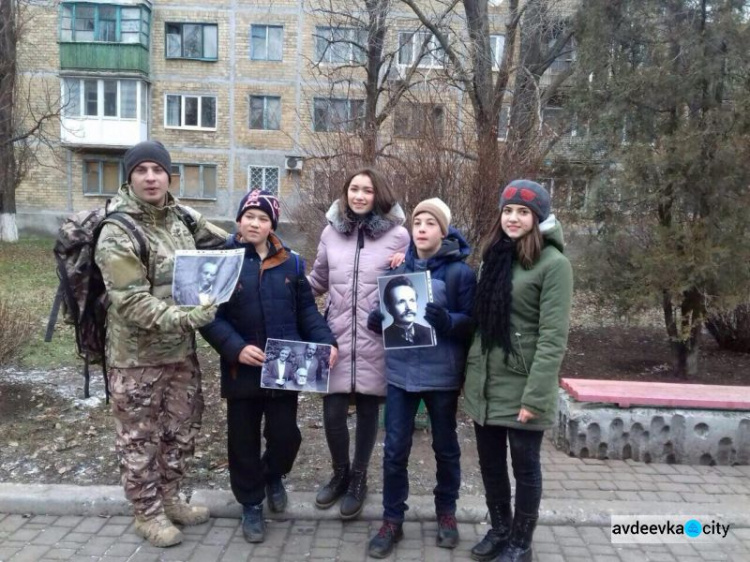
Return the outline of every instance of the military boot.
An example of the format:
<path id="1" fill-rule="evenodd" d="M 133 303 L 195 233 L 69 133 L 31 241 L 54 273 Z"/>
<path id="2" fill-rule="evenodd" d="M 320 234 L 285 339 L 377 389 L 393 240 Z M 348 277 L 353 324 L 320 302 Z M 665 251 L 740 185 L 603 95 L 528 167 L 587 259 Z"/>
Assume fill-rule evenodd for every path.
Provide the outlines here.
<path id="1" fill-rule="evenodd" d="M 491 524 L 491 528 L 482 540 L 471 549 L 471 558 L 478 561 L 483 562 L 494 560 L 502 551 L 507 546 L 511 531 L 512 519 L 512 515 L 510 503 L 488 505 Z"/>
<path id="2" fill-rule="evenodd" d="M 203 524 L 209 520 L 210 515 L 208 507 L 190 505 L 177 498 L 173 499 L 165 499 L 163 505 L 165 514 L 172 522 L 186 526 L 191 526 Z"/>
<path id="3" fill-rule="evenodd" d="M 329 482 L 320 489 L 315 500 L 315 507 L 322 509 L 327 509 L 334 505 L 339 498 L 345 493 L 349 485 L 350 477 L 350 469 L 348 464 L 338 466 L 334 465 L 332 477 Z"/>
<path id="4" fill-rule="evenodd" d="M 136 534 L 145 539 L 153 546 L 162 548 L 176 545 L 182 542 L 183 536 L 181 532 L 167 517 L 163 512 L 155 517 L 148 519 L 143 518 L 139 516 L 135 516 L 135 525 L 134 529 Z"/>

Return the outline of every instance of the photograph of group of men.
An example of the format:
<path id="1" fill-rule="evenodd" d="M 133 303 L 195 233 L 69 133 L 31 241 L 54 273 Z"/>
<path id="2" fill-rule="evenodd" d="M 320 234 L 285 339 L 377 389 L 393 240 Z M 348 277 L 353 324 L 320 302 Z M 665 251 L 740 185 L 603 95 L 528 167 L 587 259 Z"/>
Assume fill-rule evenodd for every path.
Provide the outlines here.
<path id="1" fill-rule="evenodd" d="M 269 389 L 327 393 L 329 377 L 331 346 L 307 342 L 292 341 L 275 339 L 268 339 L 265 349 L 266 359 L 263 366 L 261 378 L 261 387 Z"/>

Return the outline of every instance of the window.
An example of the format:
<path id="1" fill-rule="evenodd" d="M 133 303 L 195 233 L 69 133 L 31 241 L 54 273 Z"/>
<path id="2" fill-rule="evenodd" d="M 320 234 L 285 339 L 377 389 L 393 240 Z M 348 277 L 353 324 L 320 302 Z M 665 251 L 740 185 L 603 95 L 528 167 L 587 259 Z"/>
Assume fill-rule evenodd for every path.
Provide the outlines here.
<path id="1" fill-rule="evenodd" d="M 180 58 L 206 60 L 218 60 L 218 25 L 214 24 L 174 23 L 166 23 L 166 58 Z"/>
<path id="2" fill-rule="evenodd" d="M 363 100 L 356 100 L 325 98 L 314 98 L 314 104 L 313 127 L 315 132 L 350 132 L 356 130 L 361 126 L 365 108 Z"/>
<path id="3" fill-rule="evenodd" d="M 510 108 L 506 106 L 507 107 L 502 107 L 499 116 L 498 130 L 497 137 L 498 139 L 503 141 L 507 140 L 508 134 L 509 123 L 510 113 Z"/>
<path id="4" fill-rule="evenodd" d="M 317 27 L 315 35 L 315 58 L 318 63 L 331 64 L 360 64 L 366 61 L 366 53 L 363 47 L 367 44 L 367 31 L 361 29 L 341 27 Z"/>
<path id="5" fill-rule="evenodd" d="M 444 126 L 444 109 L 442 105 L 415 103 L 406 103 L 398 106 L 394 116 L 394 136 L 402 138 L 407 138 L 442 137 Z"/>
<path id="6" fill-rule="evenodd" d="M 141 97 L 141 120 L 146 121 L 147 117 L 143 111 L 146 97 L 146 84 L 136 80 L 97 79 L 65 78 L 63 83 L 64 87 L 64 95 L 63 116 L 68 117 L 104 117 L 114 119 L 138 119 L 137 112 L 139 92 Z"/>
<path id="7" fill-rule="evenodd" d="M 251 25 L 251 51 L 250 56 L 252 60 L 258 60 L 281 61 L 283 48 L 283 26 L 258 25 Z"/>
<path id="8" fill-rule="evenodd" d="M 174 128 L 216 129 L 216 96 L 184 95 L 170 95 L 166 95 L 165 116 L 165 127 Z"/>
<path id="9" fill-rule="evenodd" d="M 444 66 L 445 54 L 438 40 L 428 31 L 421 31 L 417 32 L 399 32 L 399 42 L 398 63 L 402 65 L 412 65 L 418 62 L 418 67 L 427 68 L 441 68 Z"/>
<path id="10" fill-rule="evenodd" d="M 280 130 L 281 109 L 280 104 L 281 97 L 265 96 L 250 96 L 250 120 L 249 125 L 251 129 L 272 130 Z"/>
<path id="11" fill-rule="evenodd" d="M 257 166 L 250 165 L 248 168 L 248 190 L 251 191 L 256 189 L 269 191 L 276 195 L 279 193 L 279 167 Z"/>
<path id="12" fill-rule="evenodd" d="M 62 42 L 102 42 L 125 43 L 140 43 L 147 48 L 149 44 L 150 12 L 145 6 L 128 7 L 106 4 L 66 3 L 61 6 L 60 38 Z"/>
<path id="13" fill-rule="evenodd" d="M 504 52 L 505 35 L 490 35 L 490 44 L 492 56 L 492 65 L 495 70 L 499 69 L 502 63 L 502 59 Z"/>
<path id="14" fill-rule="evenodd" d="M 84 194 L 93 195 L 104 195 L 115 194 L 124 181 L 121 160 L 89 159 L 84 161 L 83 184 Z"/>
<path id="15" fill-rule="evenodd" d="M 178 196 L 182 198 L 216 199 L 217 173 L 217 167 L 212 164 L 173 164 L 171 175 L 171 188 L 175 188 L 179 189 Z"/>

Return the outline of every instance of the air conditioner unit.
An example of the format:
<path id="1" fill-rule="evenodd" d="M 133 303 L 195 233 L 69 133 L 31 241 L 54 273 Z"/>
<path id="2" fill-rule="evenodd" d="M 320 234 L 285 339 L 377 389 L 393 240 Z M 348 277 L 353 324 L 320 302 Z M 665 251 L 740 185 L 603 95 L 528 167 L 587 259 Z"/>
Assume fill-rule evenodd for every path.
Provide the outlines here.
<path id="1" fill-rule="evenodd" d="M 302 171 L 304 161 L 303 157 L 297 156 L 285 156 L 285 169 L 289 171 Z"/>

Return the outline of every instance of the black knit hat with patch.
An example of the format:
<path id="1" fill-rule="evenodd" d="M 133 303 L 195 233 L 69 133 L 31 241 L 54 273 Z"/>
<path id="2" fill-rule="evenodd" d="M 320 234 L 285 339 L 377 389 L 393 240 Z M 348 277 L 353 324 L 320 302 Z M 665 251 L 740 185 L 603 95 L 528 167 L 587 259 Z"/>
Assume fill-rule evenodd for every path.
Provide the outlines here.
<path id="1" fill-rule="evenodd" d="M 544 187 L 537 183 L 530 180 L 521 179 L 513 181 L 507 185 L 501 193 L 500 206 L 501 211 L 507 204 L 514 204 L 526 206 L 536 215 L 540 223 L 547 219 L 550 214 L 550 195 Z"/>

